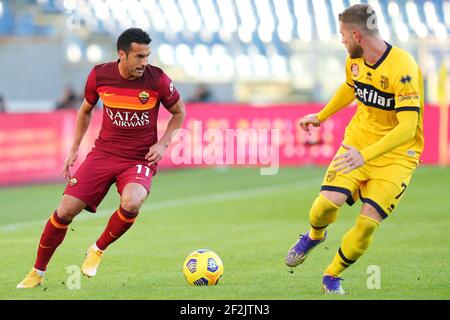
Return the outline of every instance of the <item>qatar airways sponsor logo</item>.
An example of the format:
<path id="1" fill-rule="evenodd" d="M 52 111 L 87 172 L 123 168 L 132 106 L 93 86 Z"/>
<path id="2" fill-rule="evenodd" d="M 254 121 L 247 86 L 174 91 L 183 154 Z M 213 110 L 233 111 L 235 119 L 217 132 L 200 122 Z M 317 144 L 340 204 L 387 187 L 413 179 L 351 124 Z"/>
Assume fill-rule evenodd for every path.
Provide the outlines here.
<path id="1" fill-rule="evenodd" d="M 150 124 L 150 119 L 148 111 L 143 112 L 123 111 L 117 110 L 112 110 L 108 108 L 104 108 L 106 113 L 113 123 L 115 125 L 119 127 L 142 127 L 146 125 Z"/>

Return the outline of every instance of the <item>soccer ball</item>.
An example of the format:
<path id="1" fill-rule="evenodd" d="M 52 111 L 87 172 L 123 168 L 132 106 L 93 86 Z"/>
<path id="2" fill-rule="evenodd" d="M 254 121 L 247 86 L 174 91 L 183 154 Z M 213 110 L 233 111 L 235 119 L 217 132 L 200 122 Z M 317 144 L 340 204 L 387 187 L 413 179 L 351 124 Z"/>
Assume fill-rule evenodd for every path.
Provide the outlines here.
<path id="1" fill-rule="evenodd" d="M 210 250 L 206 249 L 200 249 L 194 251 L 187 256 L 184 262 L 183 267 L 183 272 L 186 279 L 189 284 L 195 286 L 206 286 L 216 285 L 221 277 L 223 273 L 224 269 L 223 264 L 219 256 L 214 252 Z"/>

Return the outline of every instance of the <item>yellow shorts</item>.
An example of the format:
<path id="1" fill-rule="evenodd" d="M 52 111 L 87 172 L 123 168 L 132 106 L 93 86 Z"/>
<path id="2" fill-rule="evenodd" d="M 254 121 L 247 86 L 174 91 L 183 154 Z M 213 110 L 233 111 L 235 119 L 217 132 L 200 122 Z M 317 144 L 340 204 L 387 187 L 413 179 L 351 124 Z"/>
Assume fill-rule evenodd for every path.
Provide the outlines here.
<path id="1" fill-rule="evenodd" d="M 346 174 L 335 171 L 333 163 L 329 166 L 322 183 L 321 190 L 335 191 L 343 193 L 348 196 L 347 203 L 351 205 L 360 198 L 362 202 L 371 204 L 383 218 L 387 217 L 399 203 L 409 183 L 416 166 L 410 162 L 398 160 L 383 166 L 374 165 L 369 162 L 361 167 Z M 337 155 L 348 151 L 342 147 L 338 150 Z"/>

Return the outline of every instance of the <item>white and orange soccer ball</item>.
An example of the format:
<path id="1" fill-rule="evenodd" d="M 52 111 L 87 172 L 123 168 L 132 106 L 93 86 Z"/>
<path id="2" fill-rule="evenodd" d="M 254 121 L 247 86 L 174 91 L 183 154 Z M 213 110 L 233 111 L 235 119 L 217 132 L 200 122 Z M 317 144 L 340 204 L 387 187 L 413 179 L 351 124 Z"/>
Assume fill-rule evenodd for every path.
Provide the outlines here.
<path id="1" fill-rule="evenodd" d="M 206 286 L 216 285 L 223 274 L 224 268 L 222 261 L 218 255 L 214 252 L 210 250 L 206 249 L 200 249 L 192 252 L 187 256 L 184 262 L 183 267 L 183 272 L 187 281 L 190 285 L 201 286 Z"/>

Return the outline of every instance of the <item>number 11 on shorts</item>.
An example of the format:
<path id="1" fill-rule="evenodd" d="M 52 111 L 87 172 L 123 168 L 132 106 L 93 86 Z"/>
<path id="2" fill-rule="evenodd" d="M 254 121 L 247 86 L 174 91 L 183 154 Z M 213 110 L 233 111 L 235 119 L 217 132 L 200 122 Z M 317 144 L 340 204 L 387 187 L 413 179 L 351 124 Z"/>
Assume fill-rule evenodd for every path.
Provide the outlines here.
<path id="1" fill-rule="evenodd" d="M 137 174 L 141 174 L 143 167 L 145 167 L 145 176 L 148 177 L 149 177 L 150 172 L 150 168 L 146 166 L 144 166 L 140 164 L 138 164 L 137 166 L 136 164 L 137 170 Z"/>

